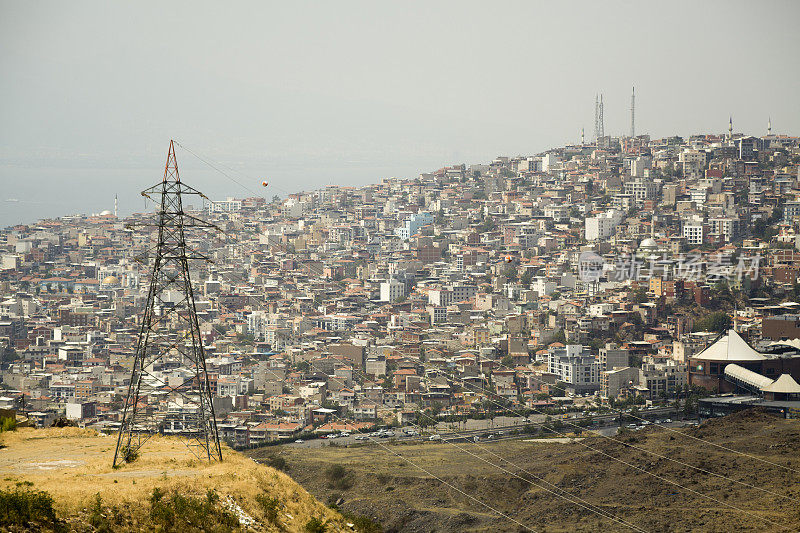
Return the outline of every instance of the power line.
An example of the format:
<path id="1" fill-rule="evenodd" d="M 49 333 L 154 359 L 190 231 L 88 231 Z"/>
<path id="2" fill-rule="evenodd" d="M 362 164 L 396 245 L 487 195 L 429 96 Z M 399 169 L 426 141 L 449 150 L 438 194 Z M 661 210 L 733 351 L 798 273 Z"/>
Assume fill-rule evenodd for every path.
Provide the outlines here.
<path id="1" fill-rule="evenodd" d="M 676 482 L 615 457 L 603 451 L 592 447 L 580 441 L 575 442 L 587 448 L 610 458 L 616 461 L 641 471 L 647 474 L 688 491 L 745 514 L 752 514 L 754 511 L 747 511 L 728 503 L 690 488 L 683 486 Z M 519 413 L 490 399 L 488 401 L 520 416 L 524 416 Z M 784 529 L 790 529 L 764 517 L 758 517 L 763 520 Z M 553 428 L 549 430 L 565 437 L 564 433 Z M 479 386 L 479 389 L 490 394 L 495 394 Z M 531 409 L 541 414 L 547 414 L 535 409 Z M 583 428 L 574 424 L 570 424 L 583 430 Z M 631 446 L 626 443 L 621 443 L 625 446 Z M 463 384 L 465 382 L 459 379 Z"/>
<path id="2" fill-rule="evenodd" d="M 545 483 L 568 495 L 560 494 L 553 491 L 533 481 L 524 478 L 519 475 L 491 462 L 486 459 L 475 454 L 451 441 L 446 442 L 455 447 L 500 470 L 539 488 L 555 496 L 575 505 L 579 506 L 603 517 L 624 525 L 636 531 L 642 532 L 647 531 L 618 517 L 606 511 L 597 509 L 598 506 L 591 504 L 585 500 L 530 472 L 524 468 L 504 458 L 482 446 L 477 447 L 481 449 L 519 469 L 523 472 L 543 483 Z M 367 376 L 359 371 L 351 364 L 350 369 L 358 373 L 363 377 Z M 423 413 L 419 413 L 435 423 L 435 419 Z M 344 385 L 346 385 L 342 380 L 334 376 L 332 379 L 337 380 Z M 413 426 L 422 430 L 423 428 L 417 424 L 412 423 Z M 464 437 L 464 435 L 457 432 L 453 431 L 457 436 Z"/>
<path id="3" fill-rule="evenodd" d="M 252 193 L 257 197 L 261 197 L 262 193 L 256 191 L 237 180 L 229 174 L 220 169 L 217 165 L 221 166 L 246 178 L 254 180 L 255 178 L 246 174 L 223 163 L 219 162 L 215 165 L 208 160 L 177 141 L 174 142 L 176 144 L 207 165 L 240 186 Z M 277 189 L 287 195 L 291 193 L 271 183 L 270 184 L 273 188 Z"/>
<path id="4" fill-rule="evenodd" d="M 679 431 L 659 423 L 653 423 L 654 426 L 660 427 L 666 430 L 725 450 L 734 453 L 789 471 L 800 474 L 800 471 L 787 466 L 783 465 L 743 452 L 718 444 L 708 440 L 697 437 L 685 432 Z M 627 413 L 625 415 L 643 421 L 647 419 Z M 547 384 L 542 380 L 534 378 L 538 383 Z M 498 368 L 512 369 L 502 364 Z M 789 497 L 772 493 L 784 498 L 789 498 Z M 757 487 L 753 487 L 762 490 L 767 490 Z M 719 475 L 712 472 L 709 472 L 714 475 Z M 796 501 L 800 503 L 800 499 L 796 499 Z M 701 470 L 699 467 L 692 467 Z M 604 435 L 602 435 L 607 438 L 611 438 Z"/>
<path id="5" fill-rule="evenodd" d="M 416 468 L 424 472 L 438 481 L 465 496 L 505 518 L 513 522 L 529 531 L 536 531 L 528 526 L 477 498 L 467 493 L 455 486 L 437 476 L 428 470 L 409 459 L 386 446 L 378 440 L 374 439 L 371 435 L 364 433 L 370 441 L 374 442 L 387 451 L 407 462 Z M 336 415 L 331 415 L 339 421 L 343 420 Z M 356 428 L 356 432 L 363 433 L 361 429 Z"/>

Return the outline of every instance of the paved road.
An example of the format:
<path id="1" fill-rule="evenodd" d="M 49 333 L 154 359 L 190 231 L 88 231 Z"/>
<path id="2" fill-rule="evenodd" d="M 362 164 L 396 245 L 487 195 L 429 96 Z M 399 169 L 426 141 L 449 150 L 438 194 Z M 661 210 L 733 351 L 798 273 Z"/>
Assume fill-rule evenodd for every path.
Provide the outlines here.
<path id="1" fill-rule="evenodd" d="M 545 415 L 532 415 L 526 419 L 522 417 L 497 417 L 492 424 L 487 420 L 469 420 L 464 430 L 464 424 L 439 423 L 436 432 L 445 439 L 462 440 L 478 436 L 483 440 L 486 433 L 492 434 L 491 440 L 501 440 L 530 438 L 530 435 L 511 435 L 512 431 L 519 429 L 526 424 L 541 425 L 545 420 Z M 408 436 L 406 432 L 420 429 L 413 426 L 392 429 L 393 437 L 377 437 L 370 433 L 370 439 L 356 439 L 364 433 L 353 432 L 349 437 L 339 437 L 332 439 L 314 439 L 299 443 L 289 443 L 290 447 L 311 448 L 332 445 L 345 446 L 358 443 L 376 445 L 375 442 L 387 443 L 392 442 L 425 442 L 433 432 L 430 428 L 424 436 Z M 614 436 L 619 430 L 618 422 L 614 420 L 619 414 L 596 415 L 591 418 L 594 423 L 590 429 L 606 436 Z M 652 419 L 675 417 L 673 408 L 659 408 L 651 410 L 641 411 L 638 417 Z M 564 427 L 558 431 L 567 432 L 574 428 L 570 425 L 585 420 L 581 417 L 562 419 Z M 663 426 L 679 428 L 694 422 L 676 420 Z M 626 426 L 635 422 L 640 429 L 643 425 L 640 421 L 628 418 L 626 422 Z M 501 420 L 505 425 L 500 425 Z"/>

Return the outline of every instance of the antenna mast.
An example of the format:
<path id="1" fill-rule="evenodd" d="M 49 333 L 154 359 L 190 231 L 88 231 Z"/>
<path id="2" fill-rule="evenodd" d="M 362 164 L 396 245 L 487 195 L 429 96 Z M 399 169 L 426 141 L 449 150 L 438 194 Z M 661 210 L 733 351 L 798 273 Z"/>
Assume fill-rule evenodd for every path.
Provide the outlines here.
<path id="1" fill-rule="evenodd" d="M 600 94 L 598 99 L 596 94 L 595 111 L 595 137 L 598 144 L 604 136 L 604 130 L 603 107 L 603 96 L 604 95 Z"/>
<path id="2" fill-rule="evenodd" d="M 631 115 L 631 119 L 630 134 L 631 138 L 635 138 L 635 88 L 636 87 L 632 88 L 631 103 L 631 107 L 630 111 Z"/>

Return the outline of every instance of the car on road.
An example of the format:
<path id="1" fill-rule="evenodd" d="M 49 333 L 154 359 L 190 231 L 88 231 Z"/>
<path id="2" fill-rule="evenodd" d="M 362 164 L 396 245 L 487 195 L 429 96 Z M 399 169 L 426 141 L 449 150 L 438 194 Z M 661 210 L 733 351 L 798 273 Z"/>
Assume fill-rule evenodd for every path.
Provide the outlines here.
<path id="1" fill-rule="evenodd" d="M 295 443 L 300 444 L 304 443 L 304 440 L 302 439 L 298 439 L 294 441 Z"/>
<path id="2" fill-rule="evenodd" d="M 662 423 L 671 423 L 672 421 L 671 419 L 667 418 L 662 421 Z"/>
<path id="3" fill-rule="evenodd" d="M 355 440 L 368 440 L 369 438 L 369 436 L 365 435 L 359 435 L 355 437 Z"/>
<path id="4" fill-rule="evenodd" d="M 441 435 L 437 434 L 433 434 L 435 435 L 431 435 L 428 439 L 430 441 L 438 441 L 442 439 Z"/>
<path id="5" fill-rule="evenodd" d="M 348 437 L 352 435 L 348 432 L 343 432 L 338 435 L 341 437 Z"/>

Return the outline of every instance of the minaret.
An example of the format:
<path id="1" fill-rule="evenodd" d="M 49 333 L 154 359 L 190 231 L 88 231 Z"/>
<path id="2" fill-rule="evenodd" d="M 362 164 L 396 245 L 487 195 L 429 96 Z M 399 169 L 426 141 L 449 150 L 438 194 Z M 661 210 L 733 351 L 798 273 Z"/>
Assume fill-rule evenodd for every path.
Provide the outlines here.
<path id="1" fill-rule="evenodd" d="M 581 143 L 582 147 L 585 143 L 584 130 L 584 129 L 582 126 L 581 131 Z"/>
<path id="2" fill-rule="evenodd" d="M 115 195 L 114 208 L 114 217 L 117 218 L 118 216 L 118 199 L 117 195 Z"/>
<path id="3" fill-rule="evenodd" d="M 730 116 L 729 119 L 729 135 L 728 137 L 729 141 L 732 141 L 732 132 L 733 128 L 732 123 L 732 116 Z"/>
<path id="4" fill-rule="evenodd" d="M 767 135 L 771 135 L 771 116 L 768 120 L 768 124 Z"/>
<path id="5" fill-rule="evenodd" d="M 603 95 L 601 92 L 600 96 L 599 113 L 599 136 L 600 138 L 604 137 L 604 114 L 603 116 L 604 108 L 603 99 Z"/>

